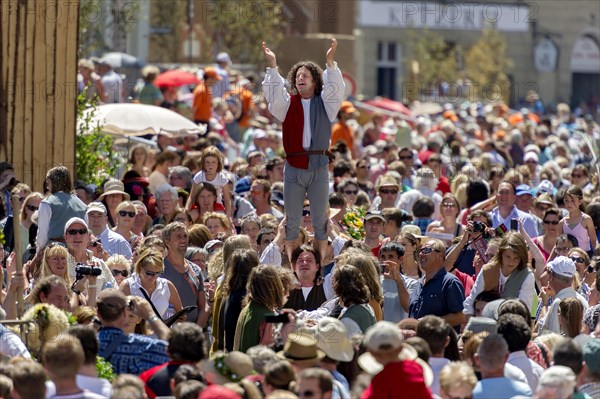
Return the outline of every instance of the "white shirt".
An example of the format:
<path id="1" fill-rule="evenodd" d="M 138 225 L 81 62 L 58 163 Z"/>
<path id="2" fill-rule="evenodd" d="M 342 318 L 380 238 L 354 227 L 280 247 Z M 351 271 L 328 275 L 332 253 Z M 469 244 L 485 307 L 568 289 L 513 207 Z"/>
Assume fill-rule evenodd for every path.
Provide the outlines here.
<path id="1" fill-rule="evenodd" d="M 27 348 L 21 339 L 15 334 L 10 330 L 3 325 L 0 324 L 0 355 L 10 358 L 21 356 L 28 359 L 32 357 L 31 356 Z"/>
<path id="2" fill-rule="evenodd" d="M 507 363 L 511 364 L 516 367 L 523 371 L 527 379 L 527 382 L 533 392 L 536 392 L 539 382 L 539 380 L 544 370 L 541 366 L 534 361 L 528 358 L 525 351 L 515 351 L 517 352 L 510 353 L 508 358 Z"/>
<path id="3" fill-rule="evenodd" d="M 93 377 L 77 374 L 76 379 L 77 386 L 82 389 L 94 394 L 99 395 L 103 397 L 110 398 L 112 394 L 112 387 L 109 381 L 103 378 Z M 51 381 L 46 381 L 46 398 L 53 398 L 56 394 L 56 389 L 55 384 Z"/>
<path id="4" fill-rule="evenodd" d="M 450 363 L 450 360 L 442 357 L 443 358 L 434 357 L 430 357 L 429 364 L 433 372 L 434 378 L 433 382 L 430 388 L 432 393 L 435 395 L 440 395 L 440 387 L 439 374 L 442 368 L 446 365 Z"/>
<path id="5" fill-rule="evenodd" d="M 38 215 L 38 230 L 36 240 L 36 253 L 43 249 L 45 245 L 48 241 L 48 235 L 50 222 L 52 214 L 51 208 L 49 204 L 43 201 L 39 204 Z"/>
<path id="6" fill-rule="evenodd" d="M 347 332 L 348 337 L 351 338 L 357 335 L 363 334 L 363 333 L 357 322 L 348 317 L 342 318 L 342 317 L 348 308 L 344 308 L 340 314 L 340 321 L 345 325 Z M 375 317 L 374 312 L 372 308 L 369 304 L 361 304 L 360 306 L 365 307 L 373 317 Z"/>

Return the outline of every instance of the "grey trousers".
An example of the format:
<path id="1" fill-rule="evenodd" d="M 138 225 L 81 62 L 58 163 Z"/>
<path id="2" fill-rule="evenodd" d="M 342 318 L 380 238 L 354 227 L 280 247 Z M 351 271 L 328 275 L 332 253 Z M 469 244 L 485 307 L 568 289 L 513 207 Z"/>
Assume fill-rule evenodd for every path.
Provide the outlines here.
<path id="1" fill-rule="evenodd" d="M 287 219 L 286 228 L 286 240 L 295 240 L 299 235 L 299 230 L 302 216 L 303 204 L 306 195 L 311 203 L 310 204 L 311 219 L 316 240 L 327 240 L 327 225 L 329 189 L 329 173 L 327 164 L 314 170 L 300 169 L 292 166 L 286 162 L 284 169 L 284 189 L 285 211 Z"/>

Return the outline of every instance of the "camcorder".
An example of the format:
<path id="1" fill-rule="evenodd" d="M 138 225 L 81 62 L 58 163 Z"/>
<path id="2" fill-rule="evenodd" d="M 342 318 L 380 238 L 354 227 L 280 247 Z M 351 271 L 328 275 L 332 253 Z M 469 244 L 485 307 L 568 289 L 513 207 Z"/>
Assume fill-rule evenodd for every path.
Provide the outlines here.
<path id="1" fill-rule="evenodd" d="M 77 281 L 85 276 L 100 276 L 102 272 L 101 268 L 97 267 L 89 266 L 82 263 L 78 263 L 77 262 L 75 270 L 76 276 Z"/>

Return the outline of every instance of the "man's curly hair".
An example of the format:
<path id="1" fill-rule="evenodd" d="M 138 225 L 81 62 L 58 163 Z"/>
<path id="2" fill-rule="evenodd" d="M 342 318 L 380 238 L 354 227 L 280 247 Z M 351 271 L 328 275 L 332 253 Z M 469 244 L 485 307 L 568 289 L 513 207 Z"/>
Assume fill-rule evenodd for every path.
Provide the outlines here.
<path id="1" fill-rule="evenodd" d="M 290 84 L 291 94 L 294 95 L 298 94 L 295 83 L 297 71 L 302 67 L 306 67 L 311 74 L 315 84 L 315 95 L 320 95 L 322 91 L 323 87 L 323 71 L 318 65 L 311 61 L 302 61 L 295 64 L 292 68 L 288 74 L 287 79 Z"/>

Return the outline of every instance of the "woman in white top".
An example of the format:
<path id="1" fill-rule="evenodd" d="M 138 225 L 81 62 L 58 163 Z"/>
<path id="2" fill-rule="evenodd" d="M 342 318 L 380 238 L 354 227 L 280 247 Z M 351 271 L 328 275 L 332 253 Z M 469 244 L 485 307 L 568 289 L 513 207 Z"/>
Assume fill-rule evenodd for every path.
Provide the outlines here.
<path id="1" fill-rule="evenodd" d="M 158 313 L 163 319 L 170 316 L 168 312 L 170 304 L 173 308 L 172 311 L 176 312 L 182 309 L 180 297 L 176 288 L 170 281 L 160 276 L 164 270 L 162 254 L 158 251 L 153 249 L 148 249 L 141 254 L 135 265 L 134 273 L 120 284 L 120 290 L 126 295 L 132 295 L 146 298 L 142 291 L 145 291 Z"/>

